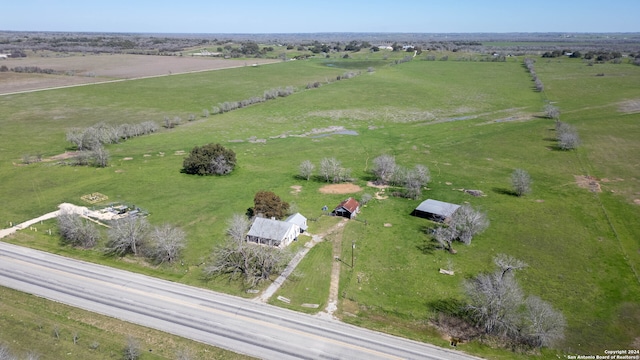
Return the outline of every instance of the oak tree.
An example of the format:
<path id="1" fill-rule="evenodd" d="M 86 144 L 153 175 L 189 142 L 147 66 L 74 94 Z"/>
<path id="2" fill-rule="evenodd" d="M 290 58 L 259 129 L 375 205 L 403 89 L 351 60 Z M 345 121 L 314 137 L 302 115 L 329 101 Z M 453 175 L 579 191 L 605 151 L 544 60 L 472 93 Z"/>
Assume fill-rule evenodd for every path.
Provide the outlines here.
<path id="1" fill-rule="evenodd" d="M 231 150 L 219 144 L 210 144 L 212 143 L 202 146 L 197 146 L 193 148 L 188 156 L 183 160 L 183 169 L 182 171 L 188 174 L 203 175 L 224 175 L 230 173 L 234 168 L 236 164 L 236 154 Z"/>

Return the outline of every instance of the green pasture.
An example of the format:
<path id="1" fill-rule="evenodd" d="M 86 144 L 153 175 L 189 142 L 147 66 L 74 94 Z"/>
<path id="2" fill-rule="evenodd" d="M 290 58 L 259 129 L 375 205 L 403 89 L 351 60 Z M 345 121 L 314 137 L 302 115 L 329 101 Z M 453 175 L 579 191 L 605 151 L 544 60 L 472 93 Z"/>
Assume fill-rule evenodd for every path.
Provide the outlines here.
<path id="1" fill-rule="evenodd" d="M 395 66 L 381 56 L 359 53 L 362 58 L 309 60 L 0 97 L 0 193 L 4 206 L 0 210 L 0 225 L 23 221 L 50 211 L 63 201 L 81 205 L 80 195 L 100 191 L 112 201 L 133 204 L 149 211 L 151 224 L 171 223 L 182 227 L 189 234 L 183 265 L 157 268 L 103 256 L 99 252 L 60 248 L 58 237 L 26 232 L 12 237 L 10 241 L 247 297 L 244 286 L 223 279 L 203 280 L 201 270 L 213 247 L 223 240 L 227 220 L 235 213 L 245 213 L 257 190 L 272 190 L 310 219 L 310 233 L 319 233 L 331 225 L 321 211 L 323 204 L 331 208 L 349 195 L 324 195 L 318 190 L 326 184 L 316 179 L 308 181 L 297 178 L 299 163 L 308 159 L 317 165 L 323 157 L 335 157 L 350 169 L 355 183 L 363 188 L 355 197 L 378 190 L 367 187 L 373 158 L 384 153 L 394 155 L 398 164 L 409 167 L 419 163 L 429 167 L 432 179 L 423 197 L 461 204 L 466 202 L 487 213 L 492 225 L 469 246 L 455 245 L 456 255 L 434 248 L 426 232 L 434 224 L 408 215 L 421 201 L 394 197 L 371 201 L 356 220 L 347 224 L 342 235 L 342 258 L 350 260 L 352 240 L 356 243 L 354 268 L 341 266 L 339 317 L 349 322 L 439 344 L 447 344 L 427 324 L 437 311 L 464 301 L 462 281 L 484 271 L 493 271 L 492 257 L 501 252 L 526 261 L 530 266 L 516 275 L 526 294 L 539 296 L 564 314 L 568 324 L 565 340 L 558 345 L 559 351 L 574 354 L 600 353 L 605 349 L 633 347 L 640 330 L 640 206 L 633 203 L 640 191 L 638 163 L 640 159 L 640 114 L 621 112 L 620 102 L 637 100 L 640 68 L 627 64 L 598 64 L 591 66 L 569 59 L 536 59 L 536 72 L 545 85 L 544 93 L 535 93 L 529 74 L 519 61 L 495 63 L 417 60 Z M 112 165 L 103 169 L 63 166 L 50 162 L 20 166 L 23 154 L 57 155 L 69 147 L 64 132 L 74 126 L 89 126 L 98 122 L 131 123 L 161 119 L 165 116 L 182 116 L 182 126 L 108 147 Z M 292 304 L 313 303 L 326 306 L 332 261 L 331 238 L 313 248 L 277 294 L 292 299 Z M 238 168 L 226 177 L 195 177 L 179 173 L 185 151 L 208 142 L 218 142 L 237 152 Z M 199 116 L 218 102 L 240 100 L 261 94 L 266 89 L 294 85 L 300 90 L 293 95 L 209 118 Z M 542 118 L 542 108 L 548 100 L 561 109 L 561 119 L 575 126 L 584 144 L 577 151 L 565 152 L 555 149 L 554 121 Z M 524 168 L 533 178 L 533 192 L 519 199 L 511 194 L 510 175 L 514 168 Z M 473 343 L 461 348 L 491 358 L 512 358 L 515 354 Z M 341 126 L 359 135 L 297 136 L 329 126 Z M 575 174 L 599 178 L 602 192 L 596 193 L 576 186 Z M 337 75 L 356 68 L 362 75 L 348 80 L 334 81 Z M 460 190 L 481 189 L 487 196 L 475 198 Z M 303 90 L 307 82 L 322 81 L 319 89 Z M 452 267 L 456 276 L 441 275 L 437 270 Z M 189 113 L 197 114 L 197 121 L 186 122 Z M 302 185 L 300 193 L 293 192 L 292 185 Z"/>
<path id="2" fill-rule="evenodd" d="M 0 343 L 7 346 L 17 358 L 26 359 L 26 354 L 31 352 L 43 360 L 54 360 L 67 358 L 82 359 L 120 359 L 130 336 L 139 346 L 141 360 L 155 360 L 176 359 L 179 352 L 186 351 L 194 358 L 201 359 L 219 358 L 228 359 L 249 359 L 251 358 L 148 328 L 128 323 L 19 292 L 8 288 L 0 287 Z"/>

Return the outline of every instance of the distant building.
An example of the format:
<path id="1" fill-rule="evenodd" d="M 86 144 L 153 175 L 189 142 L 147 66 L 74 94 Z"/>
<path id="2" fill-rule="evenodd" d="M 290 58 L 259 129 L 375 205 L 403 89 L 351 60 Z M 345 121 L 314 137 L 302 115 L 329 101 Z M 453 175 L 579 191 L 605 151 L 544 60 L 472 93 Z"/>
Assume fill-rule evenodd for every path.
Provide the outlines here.
<path id="1" fill-rule="evenodd" d="M 332 214 L 336 216 L 346 217 L 350 219 L 355 218 L 360 209 L 360 203 L 354 199 L 350 197 L 342 202 L 333 210 Z"/>
<path id="2" fill-rule="evenodd" d="M 436 200 L 429 199 L 424 201 L 416 207 L 412 213 L 413 216 L 416 216 L 439 222 L 448 222 L 453 215 L 460 207 L 460 205 L 453 204 Z"/>
<path id="3" fill-rule="evenodd" d="M 205 56 L 216 57 L 221 55 L 221 53 L 217 52 L 210 52 L 206 50 L 202 50 L 198 53 L 193 53 L 190 55 L 195 56 Z"/>

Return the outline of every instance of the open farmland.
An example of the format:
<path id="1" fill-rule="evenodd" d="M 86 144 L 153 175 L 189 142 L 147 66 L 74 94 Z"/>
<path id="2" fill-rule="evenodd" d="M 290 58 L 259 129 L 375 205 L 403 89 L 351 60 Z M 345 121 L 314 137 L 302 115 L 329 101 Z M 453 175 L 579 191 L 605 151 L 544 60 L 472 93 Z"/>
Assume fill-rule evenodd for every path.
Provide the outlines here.
<path id="1" fill-rule="evenodd" d="M 93 83 L 108 81 L 141 78 L 231 68 L 259 64 L 265 64 L 277 62 L 273 59 L 229 60 L 213 58 L 182 56 L 158 56 L 122 54 L 74 55 L 55 56 L 50 54 L 46 56 L 35 56 L 24 58 L 12 58 L 2 61 L 2 65 L 12 68 L 19 67 L 38 67 L 42 69 L 51 69 L 61 74 L 35 74 L 7 72 L 0 72 L 0 94 Z"/>
<path id="2" fill-rule="evenodd" d="M 640 142 L 640 114 L 629 105 L 637 102 L 640 67 L 624 64 L 597 64 L 591 67 L 576 59 L 538 60 L 535 69 L 545 85 L 545 92 L 536 92 L 520 57 L 501 62 L 413 61 L 397 65 L 362 53 L 359 59 L 316 59 L 96 85 L 0 97 L 0 180 L 3 205 L 0 215 L 3 227 L 53 210 L 61 202 L 79 203 L 82 195 L 97 192 L 147 210 L 152 224 L 172 223 L 183 228 L 189 236 L 183 266 L 151 267 L 135 260 L 107 258 L 98 252 L 61 247 L 57 236 L 23 231 L 8 241 L 248 297 L 242 285 L 221 279 L 204 282 L 200 268 L 214 246 L 223 241 L 227 220 L 235 213 L 245 213 L 257 190 L 272 190 L 308 217 L 321 219 L 311 223 L 311 233 L 322 232 L 332 220 L 321 216 L 322 205 L 334 206 L 347 195 L 320 193 L 323 183 L 298 179 L 298 164 L 307 159 L 317 164 L 325 156 L 339 159 L 362 189 L 355 197 L 378 191 L 369 187 L 371 160 L 382 153 L 392 154 L 404 167 L 422 163 L 430 168 L 432 180 L 422 197 L 457 203 L 468 202 L 487 213 L 492 225 L 469 246 L 456 244 L 457 255 L 432 248 L 425 232 L 431 223 L 408 215 L 420 202 L 391 196 L 370 202 L 356 221 L 346 224 L 342 237 L 343 259 L 351 257 L 351 241 L 357 242 L 355 268 L 341 267 L 338 315 L 345 321 L 443 345 L 448 343 L 428 325 L 437 312 L 464 301 L 463 280 L 493 269 L 492 257 L 502 252 L 523 260 L 530 266 L 516 275 L 526 293 L 539 296 L 564 314 L 569 325 L 557 351 L 576 354 L 640 347 L 640 222 Z M 54 161 L 23 165 L 20 159 L 26 154 L 42 154 L 45 159 L 70 149 L 64 135 L 69 128 L 99 123 L 134 123 L 196 113 L 197 119 L 168 130 L 109 146 L 111 166 L 100 169 L 59 165 Z M 185 151 L 208 142 L 221 143 L 237 152 L 238 168 L 226 177 L 194 177 L 179 173 Z M 305 273 L 330 273 L 332 258 L 325 244 L 303 260 L 298 274 L 281 289 L 281 295 L 311 303 L 326 304 L 326 290 L 306 290 L 305 279 L 325 287 L 327 282 Z M 549 100 L 562 110 L 562 120 L 576 126 L 584 144 L 575 152 L 556 151 L 553 121 L 542 117 L 542 107 Z M 205 118 L 201 111 L 223 101 L 234 101 L 260 95 L 264 90 L 294 85 L 299 91 L 288 97 Z M 526 169 L 534 180 L 532 193 L 520 198 L 511 195 L 509 176 L 515 167 Z M 527 357 L 473 342 L 460 348 L 491 358 Z M 601 193 L 578 187 L 575 176 L 589 176 L 599 182 Z M 354 132 L 350 135 L 315 136 L 313 131 L 338 126 Z M 334 81 L 337 76 L 356 67 L 363 73 L 349 80 Z M 488 196 L 473 198 L 460 189 L 480 189 Z M 438 269 L 452 266 L 454 277 L 438 274 Z M 303 90 L 307 82 L 322 82 L 318 89 Z M 53 221 L 41 226 L 55 229 Z"/>

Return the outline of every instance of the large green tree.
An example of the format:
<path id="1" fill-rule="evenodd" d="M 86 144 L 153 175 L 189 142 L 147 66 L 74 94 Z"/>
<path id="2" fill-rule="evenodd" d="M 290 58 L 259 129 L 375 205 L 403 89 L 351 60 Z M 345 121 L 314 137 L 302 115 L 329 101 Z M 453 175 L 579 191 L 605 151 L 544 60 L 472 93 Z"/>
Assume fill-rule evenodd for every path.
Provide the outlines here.
<path id="1" fill-rule="evenodd" d="M 279 219 L 283 218 L 287 213 L 289 209 L 289 204 L 281 200 L 275 193 L 268 191 L 260 191 L 256 193 L 254 200 L 254 206 L 252 210 L 253 215 L 259 215 L 268 218 L 275 217 L 273 218 Z"/>
<path id="2" fill-rule="evenodd" d="M 219 144 L 210 144 L 212 143 L 200 147 L 196 146 L 184 160 L 182 172 L 189 174 L 204 175 L 224 175 L 230 173 L 234 168 L 236 164 L 236 154 L 232 151 Z"/>

